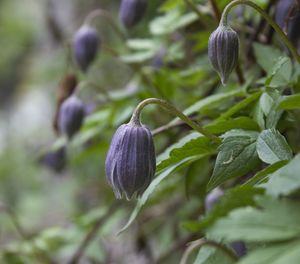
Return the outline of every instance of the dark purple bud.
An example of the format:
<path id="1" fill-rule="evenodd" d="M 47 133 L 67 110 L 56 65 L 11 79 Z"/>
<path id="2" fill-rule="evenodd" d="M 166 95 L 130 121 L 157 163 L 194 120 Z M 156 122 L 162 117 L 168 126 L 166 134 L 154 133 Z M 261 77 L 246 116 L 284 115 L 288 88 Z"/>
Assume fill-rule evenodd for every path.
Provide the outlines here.
<path id="1" fill-rule="evenodd" d="M 241 258 L 242 257 L 246 255 L 247 253 L 247 251 L 245 243 L 242 241 L 233 241 L 235 242 L 231 242 L 230 245 L 235 252 L 237 256 Z"/>
<path id="2" fill-rule="evenodd" d="M 124 25 L 125 27 L 130 28 L 136 25 L 142 18 L 143 17 L 146 10 L 147 4 L 146 0 L 122 0 L 121 3 L 119 14 L 120 19 Z"/>
<path id="3" fill-rule="evenodd" d="M 100 45 L 101 44 L 96 30 L 92 27 L 88 25 L 83 25 L 77 32 L 75 35 L 73 45 L 73 50 L 76 61 L 82 70 L 83 71 L 85 72 L 96 57 L 98 49 Z"/>
<path id="4" fill-rule="evenodd" d="M 289 39 L 297 46 L 300 38 L 300 7 L 298 7 L 296 1 L 292 0 L 282 0 L 277 3 L 276 7 L 275 20 L 276 22 L 282 29 L 287 30 L 287 34 Z"/>
<path id="5" fill-rule="evenodd" d="M 210 193 L 208 193 L 205 199 L 205 211 L 208 212 L 212 210 L 215 205 L 220 199 L 223 195 L 225 193 L 221 189 L 217 187 L 218 188 L 213 189 Z"/>
<path id="6" fill-rule="evenodd" d="M 78 132 L 83 122 L 83 121 L 85 114 L 85 109 L 84 105 L 80 99 L 73 95 L 66 99 L 62 104 L 59 111 L 59 128 L 60 132 L 66 135 L 70 139 L 77 132 Z"/>
<path id="7" fill-rule="evenodd" d="M 208 48 L 208 55 L 210 60 L 213 67 L 219 74 L 221 78 L 223 85 L 225 85 L 231 72 L 233 71 L 236 66 L 238 61 L 239 45 L 239 40 L 238 35 L 231 27 L 227 26 L 219 26 L 211 35 L 209 39 Z"/>
<path id="8" fill-rule="evenodd" d="M 105 165 L 106 169 L 106 176 L 109 183 L 112 187 L 117 198 L 120 199 L 124 194 L 129 201 L 135 193 L 137 197 L 141 195 L 149 185 L 156 170 L 156 162 L 154 145 L 152 136 L 150 130 L 144 126 L 130 121 L 128 124 L 124 124 L 119 127 L 113 136 L 109 151 L 107 156 Z"/>
<path id="9" fill-rule="evenodd" d="M 66 163 L 66 152 L 65 147 L 62 147 L 57 150 L 56 151 L 47 153 L 41 157 L 39 161 L 46 166 L 55 172 L 59 173 L 63 171 L 65 169 Z"/>

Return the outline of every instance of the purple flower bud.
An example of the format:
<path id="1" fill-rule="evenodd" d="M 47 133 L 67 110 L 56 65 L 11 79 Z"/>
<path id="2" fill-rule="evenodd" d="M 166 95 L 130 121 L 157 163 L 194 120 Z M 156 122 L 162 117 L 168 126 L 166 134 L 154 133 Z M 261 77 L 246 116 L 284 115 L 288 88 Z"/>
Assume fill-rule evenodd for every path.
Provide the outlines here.
<path id="1" fill-rule="evenodd" d="M 247 251 L 245 243 L 242 241 L 233 241 L 235 242 L 231 242 L 230 245 L 238 257 L 240 257 L 240 258 L 246 255 L 247 253 Z"/>
<path id="2" fill-rule="evenodd" d="M 70 139 L 77 132 L 78 132 L 83 122 L 83 121 L 85 114 L 85 109 L 84 105 L 80 99 L 73 95 L 66 99 L 62 104 L 59 111 L 59 130 L 64 134 Z"/>
<path id="3" fill-rule="evenodd" d="M 142 125 L 131 122 L 130 123 L 121 125 L 114 134 L 105 163 L 107 180 L 112 187 L 117 198 L 120 199 L 124 194 L 129 201 L 135 193 L 139 197 L 149 185 L 155 172 L 156 166 L 155 152 L 153 140 L 150 130 L 146 127 Z"/>
<path id="4" fill-rule="evenodd" d="M 130 28 L 136 25 L 142 18 L 146 10 L 147 4 L 146 0 L 122 0 L 121 3 L 119 14 L 120 19 L 124 25 L 125 27 Z"/>
<path id="5" fill-rule="evenodd" d="M 63 171 L 65 169 L 66 163 L 66 152 L 65 147 L 62 147 L 57 150 L 56 151 L 47 153 L 42 156 L 39 160 L 40 163 L 46 166 L 55 172 L 59 173 Z"/>
<path id="6" fill-rule="evenodd" d="M 297 5 L 296 1 L 292 0 L 279 0 L 276 6 L 275 19 L 276 22 L 282 29 L 287 30 L 287 34 L 289 39 L 293 42 L 296 47 L 299 45 L 300 35 L 300 26 L 299 28 L 300 20 L 300 9 Z M 293 8 L 294 8 L 294 12 L 290 13 Z"/>
<path id="7" fill-rule="evenodd" d="M 238 61 L 239 45 L 239 40 L 238 35 L 231 27 L 227 26 L 219 26 L 211 35 L 209 39 L 208 48 L 208 55 L 210 60 L 213 67 L 219 74 L 221 78 L 223 85 L 225 85 L 231 72 L 233 71 L 236 66 Z"/>
<path id="8" fill-rule="evenodd" d="M 213 189 L 210 193 L 208 193 L 205 199 L 205 211 L 208 212 L 212 210 L 215 205 L 220 199 L 223 195 L 225 193 L 221 189 L 217 187 L 218 188 Z"/>
<path id="9" fill-rule="evenodd" d="M 83 25 L 77 32 L 75 35 L 73 45 L 73 50 L 76 61 L 82 70 L 83 71 L 85 72 L 88 68 L 95 58 L 97 54 L 98 48 L 100 45 L 100 40 L 98 36 L 97 31 L 92 27 L 87 25 Z"/>

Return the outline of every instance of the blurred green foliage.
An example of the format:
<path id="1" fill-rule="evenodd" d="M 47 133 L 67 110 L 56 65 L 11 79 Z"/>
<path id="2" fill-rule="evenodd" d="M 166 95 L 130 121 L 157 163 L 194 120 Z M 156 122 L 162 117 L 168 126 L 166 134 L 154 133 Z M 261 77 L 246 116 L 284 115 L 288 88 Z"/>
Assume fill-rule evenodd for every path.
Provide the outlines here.
<path id="1" fill-rule="evenodd" d="M 214 240 L 221 247 L 230 249 L 231 242 L 238 240 L 245 242 L 248 254 L 237 263 L 296 264 L 299 258 L 299 215 L 297 211 L 299 200 L 299 117 L 300 67 L 282 47 L 277 38 L 267 33 L 271 28 L 266 24 L 255 40 L 253 36 L 261 19 L 259 15 L 249 8 L 231 12 L 231 23 L 237 30 L 241 39 L 240 63 L 246 82 L 240 83 L 233 72 L 227 85 L 222 86 L 207 57 L 207 44 L 210 33 L 218 26 L 210 1 L 191 1 L 198 6 L 201 19 L 184 0 L 148 1 L 148 9 L 142 21 L 131 30 L 126 30 L 118 19 L 119 1 L 33 1 L 1 0 L 0 5 L 0 97 L 1 101 L 0 120 L 0 263 L 178 263 L 183 254 L 191 249 L 191 241 L 201 239 Z M 105 177 L 104 162 L 111 138 L 117 127 L 129 120 L 136 105 L 142 100 L 151 97 L 166 99 L 209 131 L 222 138 L 222 143 L 215 143 L 191 130 L 178 119 L 156 106 L 149 106 L 143 112 L 142 121 L 153 131 L 157 155 L 157 169 L 155 177 L 146 191 L 136 202 L 116 201 Z M 76 93 L 91 110 L 78 134 L 69 142 L 54 132 L 52 126 L 57 101 L 56 94 L 65 75 L 71 72 L 77 75 L 79 82 Z M 101 36 L 102 46 L 95 61 L 86 74 L 81 73 L 72 57 L 70 41 L 88 13 L 98 8 L 108 10 L 116 24 L 127 38 L 122 40 L 106 18 L 98 17 L 94 24 Z M 192 248 L 188 263 L 234 263 L 223 250 L 207 246 Z M 205 196 L 215 187 L 222 188 L 225 193 L 211 212 L 205 212 Z M 49 153 L 55 153 L 64 146 L 66 150 L 65 165 L 58 169 L 49 160 Z M 223 10 L 229 0 L 216 1 L 218 9 Z M 264 8 L 273 1 L 252 1 Z M 274 14 L 275 5 L 271 3 L 270 15 Z M 86 238 L 88 247 L 81 248 Z M 61 33 L 62 40 L 54 37 Z"/>

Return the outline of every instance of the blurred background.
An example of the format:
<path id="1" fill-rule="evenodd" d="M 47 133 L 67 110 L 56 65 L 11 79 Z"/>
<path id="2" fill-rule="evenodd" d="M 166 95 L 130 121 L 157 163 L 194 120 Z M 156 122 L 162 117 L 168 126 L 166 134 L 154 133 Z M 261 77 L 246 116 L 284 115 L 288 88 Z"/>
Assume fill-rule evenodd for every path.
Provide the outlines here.
<path id="1" fill-rule="evenodd" d="M 168 99 L 182 110 L 199 99 L 214 93 L 232 91 L 239 86 L 235 75 L 225 88 L 220 86 L 218 77 L 209 66 L 207 55 L 207 39 L 218 24 L 207 1 L 194 1 L 202 6 L 203 21 L 198 21 L 196 14 L 181 1 L 149 0 L 147 11 L 140 23 L 131 30 L 126 30 L 118 19 L 119 1 L 92 0 L 88 1 L 78 0 L 0 0 L 0 237 L 1 263 L 138 263 L 177 263 L 187 242 L 195 238 L 195 234 L 189 233 L 180 226 L 180 220 L 202 213 L 205 188 L 214 163 L 207 158 L 197 165 L 176 174 L 189 175 L 188 186 L 183 177 L 171 177 L 161 184 L 156 194 L 150 202 L 149 206 L 127 231 L 118 236 L 116 234 L 126 222 L 135 205 L 135 202 L 116 202 L 112 191 L 105 178 L 104 167 L 105 157 L 112 135 L 117 127 L 128 120 L 135 106 L 144 98 L 157 97 Z M 80 131 L 69 143 L 53 129 L 53 122 L 57 109 L 57 97 L 66 74 L 76 74 L 80 84 L 76 92 L 86 106 L 86 117 Z M 102 46 L 95 61 L 86 73 L 82 73 L 75 64 L 70 49 L 73 36 L 89 13 L 99 7 L 109 11 L 114 21 L 129 41 L 123 40 L 105 17 L 98 17 L 94 22 L 102 41 Z M 186 134 L 188 129 L 185 125 L 155 136 L 156 152 L 160 153 L 168 146 Z M 232 16 L 235 26 L 241 20 L 248 21 L 243 31 L 241 24 L 237 29 L 248 34 L 261 22 L 253 12 L 240 8 Z M 143 115 L 143 119 L 152 130 L 170 121 L 173 117 L 150 106 Z M 94 238 L 79 259 L 70 262 L 87 234 L 101 218 L 100 227 L 93 234 Z M 233 98 L 226 102 L 216 105 L 214 109 L 202 109 L 204 124 L 234 102 Z M 271 40 L 267 33 L 255 39 L 265 43 Z M 271 1 L 255 1 L 265 8 Z M 217 1 L 222 9 L 228 1 Z M 241 60 L 251 63 L 243 54 Z M 204 176 L 200 179 L 194 176 L 200 173 Z M 243 48 L 249 45 L 242 40 Z M 271 30 L 264 25 L 266 33 Z M 191 190 L 186 196 L 186 188 Z M 274 7 L 270 12 L 274 15 Z M 256 73 L 260 69 L 252 69 Z"/>

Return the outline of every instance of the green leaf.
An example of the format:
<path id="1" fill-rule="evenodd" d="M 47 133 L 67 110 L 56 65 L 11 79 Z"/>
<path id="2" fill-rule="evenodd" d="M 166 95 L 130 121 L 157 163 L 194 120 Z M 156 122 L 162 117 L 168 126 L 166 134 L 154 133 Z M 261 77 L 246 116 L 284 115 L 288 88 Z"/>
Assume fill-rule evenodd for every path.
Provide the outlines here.
<path id="1" fill-rule="evenodd" d="M 206 228 L 212 225 L 216 221 L 220 218 L 226 215 L 231 211 L 236 208 L 247 206 L 255 206 L 256 202 L 255 204 L 253 197 L 258 194 L 261 194 L 264 190 L 244 185 L 245 186 L 240 186 L 229 190 L 222 196 L 220 200 L 204 218 L 198 221 L 193 221 L 184 223 L 184 227 L 190 231 L 197 232 L 201 231 Z"/>
<path id="2" fill-rule="evenodd" d="M 257 61 L 257 62 L 267 73 L 271 71 L 276 63 L 277 60 L 282 54 L 280 50 L 273 47 L 269 45 L 264 45 L 257 43 L 255 43 L 254 46 L 254 50 Z"/>
<path id="3" fill-rule="evenodd" d="M 171 146 L 162 154 L 158 157 L 157 170 L 158 173 L 170 166 L 179 162 L 184 159 L 191 159 L 196 160 L 216 153 L 217 148 L 216 144 L 211 142 L 211 140 L 205 137 L 199 135 L 199 133 L 193 133 L 188 135 L 175 144 Z"/>
<path id="4" fill-rule="evenodd" d="M 161 182 L 162 181 L 168 176 L 175 171 L 189 164 L 194 161 L 188 158 L 186 160 L 182 160 L 176 164 L 175 164 L 156 176 L 143 194 L 138 200 L 136 205 L 132 213 L 131 214 L 129 219 L 125 226 L 117 233 L 119 234 L 125 231 L 133 222 L 138 215 L 141 210 L 148 200 L 150 196 L 155 190 Z"/>
<path id="5" fill-rule="evenodd" d="M 225 119 L 217 120 L 205 126 L 206 129 L 215 134 L 219 133 L 223 133 L 229 130 L 236 129 L 255 130 L 259 130 L 259 128 L 256 122 L 251 119 L 251 118 L 243 116 L 242 116 L 232 119 Z"/>
<path id="6" fill-rule="evenodd" d="M 298 202 L 285 199 L 279 200 L 266 196 L 261 196 L 256 198 L 259 208 L 247 207 L 234 210 L 226 217 L 217 221 L 214 225 L 209 228 L 209 234 L 215 237 L 223 238 L 227 241 L 242 240 L 252 242 L 278 242 L 299 237 L 300 233 L 300 228 L 299 224 L 300 220 L 300 213 L 299 209 L 300 203 Z"/>
<path id="7" fill-rule="evenodd" d="M 281 109 L 285 109 L 290 110 L 300 108 L 300 94 L 294 94 L 296 95 L 287 96 L 283 97 L 283 98 L 279 104 L 279 106 Z"/>
<path id="8" fill-rule="evenodd" d="M 292 159 L 292 152 L 285 138 L 280 134 L 278 130 L 274 129 L 268 129 L 263 131 L 262 131 L 258 137 L 256 147 L 257 152 L 260 159 L 264 162 L 270 164 L 272 164 L 282 160 L 288 160 Z"/>
<path id="9" fill-rule="evenodd" d="M 216 106 L 233 97 L 240 97 L 244 95 L 244 92 L 241 90 L 235 90 L 229 92 L 216 94 L 205 98 L 198 101 L 183 111 L 184 115 L 190 115 L 196 112 L 201 112 Z M 176 118 L 169 123 L 170 124 L 174 124 L 180 119 Z"/>
<path id="10" fill-rule="evenodd" d="M 244 108 L 248 107 L 250 104 L 254 102 L 261 96 L 262 92 L 263 91 L 259 91 L 252 94 L 246 98 L 239 102 L 229 109 L 224 113 L 220 115 L 220 117 L 216 120 L 225 119 L 226 119 L 232 116 Z"/>
<path id="11" fill-rule="evenodd" d="M 263 186 L 266 190 L 267 194 L 274 195 L 272 196 L 287 195 L 292 194 L 292 193 L 300 188 L 300 179 L 299 175 L 300 167 L 300 154 L 299 154 L 293 158 L 289 163 L 271 175 L 270 174 L 269 181 L 260 186 Z"/>
<path id="12" fill-rule="evenodd" d="M 267 167 L 260 171 L 256 174 L 244 184 L 248 185 L 255 185 L 265 180 L 268 176 L 276 171 L 287 164 L 289 162 L 285 160 L 281 161 L 279 161 Z"/>
<path id="13" fill-rule="evenodd" d="M 131 39 L 126 42 L 128 43 L 126 43 L 129 48 L 137 50 L 157 50 L 159 47 L 158 43 L 151 39 Z"/>
<path id="14" fill-rule="evenodd" d="M 146 50 L 142 51 L 126 55 L 121 56 L 121 60 L 126 63 L 139 63 L 144 62 L 150 59 L 155 56 L 156 52 L 155 50 Z"/>
<path id="15" fill-rule="evenodd" d="M 216 161 L 214 169 L 213 174 L 208 184 L 208 189 L 210 190 L 216 187 L 224 182 L 229 179 L 237 177 L 242 176 L 249 172 L 259 164 L 258 157 L 256 151 L 256 140 L 259 133 L 255 132 L 234 131 L 224 136 L 226 136 L 219 148 L 219 152 Z"/>
<path id="16" fill-rule="evenodd" d="M 278 109 L 278 108 L 281 98 L 280 94 L 277 92 L 273 91 L 273 92 L 264 92 L 260 98 L 260 105 L 259 105 L 263 113 L 264 117 L 264 128 L 271 128 L 276 127 L 277 124 L 283 112 L 282 110 Z"/>
<path id="17" fill-rule="evenodd" d="M 193 12 L 192 12 L 182 15 L 178 8 L 177 9 L 173 9 L 168 12 L 164 15 L 156 18 L 150 23 L 150 30 L 153 35 L 162 35 L 169 34 L 177 30 L 178 29 L 186 26 L 197 20 L 197 15 Z"/>
<path id="18" fill-rule="evenodd" d="M 265 247 L 260 247 L 256 250 L 253 251 L 247 256 L 238 263 L 241 264 L 265 264 L 269 263 L 276 264 L 298 264 L 300 257 L 300 240 L 290 241 L 288 242 L 269 245 Z"/>
<path id="19" fill-rule="evenodd" d="M 159 11 L 165 12 L 170 11 L 170 10 L 178 7 L 179 6 L 184 4 L 184 1 L 182 0 L 168 0 L 164 2 L 159 9 L 161 10 Z"/>
<path id="20" fill-rule="evenodd" d="M 290 58 L 282 56 L 278 58 L 276 63 L 275 64 L 269 72 L 268 76 L 265 83 L 266 86 L 274 87 L 278 87 L 286 85 L 290 82 L 290 79 L 292 75 L 292 69 L 293 71 L 292 64 Z"/>
<path id="21" fill-rule="evenodd" d="M 215 248 L 208 246 L 202 246 L 201 249 L 200 249 L 196 259 L 194 262 L 194 264 L 231 264 L 235 262 L 227 255 L 219 249 L 219 250 Z"/>

